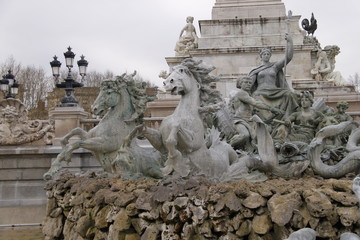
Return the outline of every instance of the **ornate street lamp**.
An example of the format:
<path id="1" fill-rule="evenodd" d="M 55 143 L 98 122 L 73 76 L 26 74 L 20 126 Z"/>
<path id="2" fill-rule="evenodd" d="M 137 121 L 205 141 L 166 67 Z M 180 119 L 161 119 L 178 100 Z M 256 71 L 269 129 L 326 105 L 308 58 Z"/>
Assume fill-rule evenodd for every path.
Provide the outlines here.
<path id="1" fill-rule="evenodd" d="M 18 93 L 19 84 L 16 82 L 15 77 L 12 73 L 11 69 L 10 71 L 9 69 L 8 74 L 4 75 L 2 80 L 0 80 L 0 86 L 1 92 L 2 90 L 4 94 L 4 98 L 15 98 L 15 94 L 16 96 Z"/>
<path id="2" fill-rule="evenodd" d="M 69 45 L 68 51 L 64 53 L 65 60 L 66 66 L 68 69 L 68 74 L 66 78 L 60 84 L 59 81 L 61 62 L 57 61 L 57 56 L 54 56 L 54 60 L 50 62 L 51 66 L 53 75 L 55 79 L 55 84 L 57 88 L 65 88 L 65 96 L 61 100 L 60 107 L 69 107 L 78 106 L 78 101 L 74 95 L 74 88 L 83 86 L 83 84 L 81 83 L 86 75 L 86 69 L 89 63 L 84 59 L 85 57 L 81 55 L 81 60 L 77 61 L 79 68 L 79 73 L 82 78 L 80 83 L 74 80 L 71 74 L 71 69 L 73 68 L 73 64 L 75 56 L 75 54 L 71 51 L 71 47 Z"/>
<path id="3" fill-rule="evenodd" d="M 60 72 L 61 62 L 57 60 L 57 56 L 55 55 L 53 58 L 55 59 L 51 62 L 50 63 L 52 70 L 53 75 L 55 78 L 55 83 L 58 84 L 58 79 L 60 75 Z"/>
<path id="4" fill-rule="evenodd" d="M 81 58 L 82 59 L 77 62 L 79 69 L 79 74 L 80 74 L 82 78 L 81 81 L 83 81 L 85 76 L 86 76 L 86 72 L 88 64 L 88 62 L 83 58 L 85 58 L 82 54 Z"/>

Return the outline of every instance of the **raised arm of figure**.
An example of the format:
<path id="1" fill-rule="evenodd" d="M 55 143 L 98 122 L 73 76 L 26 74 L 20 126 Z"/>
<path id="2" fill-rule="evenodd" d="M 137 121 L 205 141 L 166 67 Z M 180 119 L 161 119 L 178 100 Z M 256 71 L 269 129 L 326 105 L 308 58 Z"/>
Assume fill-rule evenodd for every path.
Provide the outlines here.
<path id="1" fill-rule="evenodd" d="M 285 34 L 285 39 L 287 40 L 287 44 L 286 48 L 285 57 L 281 60 L 275 63 L 275 67 L 279 70 L 283 68 L 285 66 L 285 62 L 287 64 L 292 60 L 293 56 L 293 40 L 291 34 Z"/>

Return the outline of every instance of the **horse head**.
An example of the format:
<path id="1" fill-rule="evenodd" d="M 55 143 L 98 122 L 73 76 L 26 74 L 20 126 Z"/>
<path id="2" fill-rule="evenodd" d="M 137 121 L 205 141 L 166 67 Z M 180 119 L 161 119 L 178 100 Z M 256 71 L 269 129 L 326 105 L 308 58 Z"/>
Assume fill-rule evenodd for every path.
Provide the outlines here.
<path id="1" fill-rule="evenodd" d="M 184 95 L 191 91 L 193 88 L 194 83 L 196 83 L 196 81 L 192 73 L 186 66 L 182 65 L 178 65 L 173 68 L 173 70 L 163 83 L 164 85 L 164 89 L 169 93 L 173 95 Z"/>
<path id="2" fill-rule="evenodd" d="M 119 103 L 121 90 L 122 87 L 119 81 L 115 80 L 106 80 L 102 82 L 100 87 L 100 91 L 96 99 L 91 107 L 92 112 L 96 115 L 103 116 L 104 116 L 107 111 L 112 108 L 113 108 Z"/>
<path id="3" fill-rule="evenodd" d="M 104 116 L 109 110 L 113 110 L 120 115 L 123 120 L 130 121 L 134 120 L 140 122 L 146 107 L 146 103 L 150 100 L 146 93 L 146 83 L 142 81 L 134 79 L 136 71 L 134 73 L 129 75 L 124 73 L 123 75 L 117 77 L 116 80 L 109 80 L 103 81 L 101 85 L 99 94 L 92 106 L 92 112 L 97 115 Z"/>
<path id="4" fill-rule="evenodd" d="M 184 95 L 194 90 L 203 89 L 203 90 L 209 88 L 209 84 L 218 81 L 219 79 L 218 77 L 209 75 L 209 73 L 215 69 L 215 67 L 206 64 L 201 61 L 203 60 L 196 60 L 192 58 L 186 58 L 178 65 L 172 68 L 171 72 L 164 82 L 164 89 L 169 93 L 174 94 Z M 198 92 L 197 90 L 193 92 Z"/>

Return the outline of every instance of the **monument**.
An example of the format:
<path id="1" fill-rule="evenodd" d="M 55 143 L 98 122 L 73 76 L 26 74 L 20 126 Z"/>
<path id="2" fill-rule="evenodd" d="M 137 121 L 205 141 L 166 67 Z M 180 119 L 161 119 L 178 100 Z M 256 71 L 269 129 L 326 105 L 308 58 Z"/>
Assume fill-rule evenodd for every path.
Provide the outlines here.
<path id="1" fill-rule="evenodd" d="M 318 45 L 314 38 L 307 38 L 305 46 L 298 47 L 301 32 L 291 31 L 291 21 L 295 18 L 291 13 L 281 16 L 285 9 L 281 1 L 242 1 L 218 0 L 213 9 L 213 19 L 208 24 L 210 42 L 203 44 L 228 44 L 227 51 L 235 44 L 231 36 L 239 30 L 237 25 L 220 34 L 216 34 L 230 23 L 245 24 L 243 30 L 247 35 L 242 46 L 226 53 L 219 47 L 201 48 L 200 40 L 193 35 L 179 39 L 176 59 L 170 73 L 163 73 L 165 90 L 170 94 L 179 96 L 179 103 L 173 113 L 163 119 L 158 129 L 151 128 L 141 123 L 147 99 L 143 98 L 144 86 L 132 81 L 132 77 L 125 74 L 114 80 L 105 81 L 92 108 L 95 114 L 102 116 L 99 125 L 88 132 L 78 128 L 73 129 L 61 139 L 63 149 L 57 156 L 45 178 L 56 177 L 46 183 L 48 201 L 43 230 L 46 239 L 262 239 L 308 238 L 337 239 L 344 232 L 353 232 L 340 237 L 359 234 L 359 201 L 358 197 L 359 181 L 355 176 L 360 170 L 359 124 L 345 113 L 346 103 L 339 103 L 337 113 L 320 101 L 315 101 L 314 92 L 293 90 L 291 79 L 295 79 L 299 70 L 307 67 L 309 71 L 301 74 L 311 77 L 312 55 L 306 44 L 313 47 Z M 87 149 L 93 153 L 106 172 L 78 174 L 60 170 L 60 162 L 72 160 L 73 151 L 79 148 Z M 244 62 L 243 68 L 228 66 L 228 72 L 215 66 L 217 59 L 230 63 L 230 57 L 241 60 L 240 54 L 261 60 L 262 64 L 249 61 Z M 147 138 L 152 147 L 160 153 L 155 160 L 138 146 L 138 140 Z M 234 93 L 229 92 L 230 101 L 225 100 L 227 81 L 234 81 L 235 75 L 238 88 Z M 193 51 L 199 53 L 204 50 L 213 55 L 209 62 L 191 55 Z M 187 29 L 193 34 L 192 18 L 188 18 Z M 250 29 L 260 34 L 260 39 L 250 34 Z M 306 78 L 306 82 L 322 85 L 324 78 L 318 83 Z M 79 135 L 80 140 L 69 141 L 73 135 Z M 226 87 L 214 89 L 214 82 Z M 271 48 L 259 45 L 263 42 L 268 42 Z M 276 42 L 285 43 L 276 49 Z M 220 77 L 209 73 L 217 72 Z M 161 156 L 165 156 L 166 161 L 162 161 Z"/>
<path id="2" fill-rule="evenodd" d="M 360 151 L 357 145 L 360 139 L 359 124 L 351 120 L 326 126 L 317 131 L 321 121 L 327 118 L 322 113 L 309 107 L 313 104 L 313 95 L 308 90 L 300 94 L 300 109 L 287 115 L 281 108 L 274 112 L 284 115 L 281 119 L 267 124 L 255 114 L 251 119 L 256 122 L 256 150 L 235 152 L 225 141 L 220 140 L 220 132 L 214 128 L 217 124 L 232 119 L 221 119 L 227 111 L 226 104 L 217 90 L 211 88 L 208 84 L 218 79 L 208 74 L 214 69 L 200 60 L 187 58 L 167 76 L 164 87 L 168 93 L 180 95 L 180 102 L 174 112 L 163 120 L 158 130 L 139 124 L 124 138 L 119 133 L 117 137 L 124 142 L 117 152 L 117 157 L 104 166 L 104 170 L 112 169 L 112 174 L 120 173 L 122 178 L 128 178 L 125 171 L 130 164 L 137 170 L 141 164 L 130 158 L 125 148 L 130 147 L 138 134 L 148 139 L 154 148 L 168 157 L 161 170 L 163 180 L 147 180 L 142 178 L 132 181 L 116 178 L 104 178 L 103 174 L 89 173 L 79 176 L 69 173 L 60 173 L 55 181 L 50 181 L 47 185 L 48 207 L 43 232 L 47 238 L 110 238 L 197 239 L 201 238 L 220 239 L 247 237 L 251 239 L 282 239 L 288 236 L 292 239 L 309 236 L 333 239 L 345 231 L 358 233 L 357 223 L 360 219 L 357 206 L 359 202 L 352 192 L 352 181 L 347 178 L 339 180 L 323 178 L 340 178 L 358 172 Z M 323 162 L 322 155 L 324 149 L 346 156 L 332 166 Z M 283 145 L 279 150 L 274 142 L 279 124 L 287 127 Z M 74 147 L 87 147 L 80 142 L 65 147 L 57 158 L 67 158 Z M 272 68 L 262 76 L 258 76 L 259 83 L 265 83 L 259 77 L 272 78 L 276 63 L 259 68 L 263 71 Z M 342 149 L 334 149 L 332 143 L 348 132 L 348 139 Z M 112 145 L 114 140 L 96 142 L 99 138 L 108 136 L 104 133 L 93 139 L 94 145 L 105 144 L 100 150 Z M 107 109 L 109 116 L 113 115 L 112 111 L 130 101 L 122 101 L 110 108 L 105 104 L 99 111 Z M 98 99 L 102 98 L 104 89 L 110 94 L 113 90 L 105 84 Z M 113 125 L 105 115 L 103 129 Z M 299 179 L 292 181 L 285 187 L 284 179 L 295 178 Z M 261 105 L 266 110 L 274 110 L 275 106 Z M 357 192 L 358 184 L 356 179 L 353 189 Z M 95 109 L 102 105 L 96 100 Z M 274 86 L 275 90 L 289 90 Z M 320 179 L 314 178 L 314 172 L 319 175 Z M 231 125 L 234 121 L 229 121 L 224 125 Z M 205 129 L 209 132 L 204 139 Z M 100 152 L 96 149 L 92 149 L 95 154 Z M 294 229 L 300 229 L 291 235 Z M 68 140 L 65 135 L 64 142 Z"/>
<path id="3" fill-rule="evenodd" d="M 183 58 L 191 56 L 196 59 L 202 59 L 203 61 L 216 67 L 213 74 L 219 75 L 221 79 L 216 85 L 224 97 L 228 97 L 231 89 L 235 88 L 236 78 L 247 75 L 254 67 L 258 66 L 260 62 L 259 53 L 264 46 L 272 48 L 273 59 L 278 60 L 282 55 L 286 48 L 285 32 L 292 33 L 294 45 L 294 54 L 293 61 L 287 66 L 287 74 L 289 79 L 311 79 L 310 71 L 312 66 L 312 51 L 314 46 L 310 44 L 304 44 L 305 33 L 299 27 L 299 21 L 301 16 L 295 15 L 290 18 L 287 17 L 284 5 L 281 0 L 269 1 L 257 1 L 245 0 L 239 1 L 221 0 L 216 2 L 213 8 L 211 20 L 199 20 L 200 36 L 198 40 L 198 49 L 189 50 L 188 56 L 167 57 L 166 60 L 169 66 L 171 67 L 181 62 Z"/>
<path id="4" fill-rule="evenodd" d="M 175 52 L 180 55 L 187 54 L 189 50 L 194 49 L 198 47 L 198 36 L 197 36 L 195 28 L 193 24 L 194 17 L 190 16 L 186 18 L 187 23 L 183 29 L 181 30 L 178 42 L 176 43 Z"/>
<path id="5" fill-rule="evenodd" d="M 301 16 L 297 15 L 295 8 L 293 15 L 286 12 L 284 3 L 280 0 L 263 0 L 259 1 L 247 0 L 217 0 L 213 7 L 211 20 L 199 20 L 200 33 L 198 39 L 197 48 L 191 49 L 185 54 L 176 53 L 174 57 L 165 57 L 170 68 L 178 64 L 186 57 L 192 57 L 205 62 L 216 67 L 212 74 L 220 76 L 220 81 L 216 83 L 216 88 L 222 93 L 223 97 L 228 98 L 231 91 L 236 85 L 236 81 L 239 77 L 248 75 L 251 69 L 260 64 L 259 50 L 265 47 L 270 47 L 272 51 L 272 57 L 275 61 L 281 58 L 286 46 L 285 33 L 290 33 L 293 37 L 294 55 L 293 60 L 286 66 L 286 78 L 293 89 L 302 90 L 312 90 L 315 94 L 315 98 L 324 98 L 328 106 L 335 108 L 336 103 L 343 100 L 349 103 L 349 111 L 355 119 L 359 115 L 358 100 L 358 94 L 353 86 L 347 85 L 339 72 L 333 72 L 335 65 L 335 56 L 340 52 L 338 46 L 332 45 L 321 47 L 313 32 L 312 36 L 300 28 Z M 320 64 L 318 56 L 320 52 L 327 53 L 328 62 L 321 64 L 324 71 L 323 77 L 316 76 L 316 68 Z M 155 101 L 149 108 L 156 107 Z M 155 117 L 160 117 L 160 113 L 155 113 Z"/>

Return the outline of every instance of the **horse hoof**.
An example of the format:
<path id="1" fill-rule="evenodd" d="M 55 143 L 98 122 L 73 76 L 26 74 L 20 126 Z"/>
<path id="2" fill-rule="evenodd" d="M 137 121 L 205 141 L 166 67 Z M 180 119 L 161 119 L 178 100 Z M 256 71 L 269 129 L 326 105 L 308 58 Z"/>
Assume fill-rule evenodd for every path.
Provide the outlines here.
<path id="1" fill-rule="evenodd" d="M 174 169 L 172 168 L 174 167 L 169 166 L 165 166 L 167 167 L 161 168 L 161 170 L 164 176 L 169 175 L 172 173 Z"/>
<path id="2" fill-rule="evenodd" d="M 64 148 L 66 147 L 66 146 L 69 142 L 66 140 L 61 140 L 60 143 L 63 149 Z"/>
<path id="3" fill-rule="evenodd" d="M 59 162 L 62 161 L 67 162 L 65 163 L 70 163 L 71 161 L 72 152 L 68 151 L 69 152 L 66 152 L 60 156 L 61 158 Z"/>
<path id="4" fill-rule="evenodd" d="M 51 174 L 48 172 L 44 174 L 43 177 L 44 180 L 48 181 L 52 179 L 52 174 Z"/>

